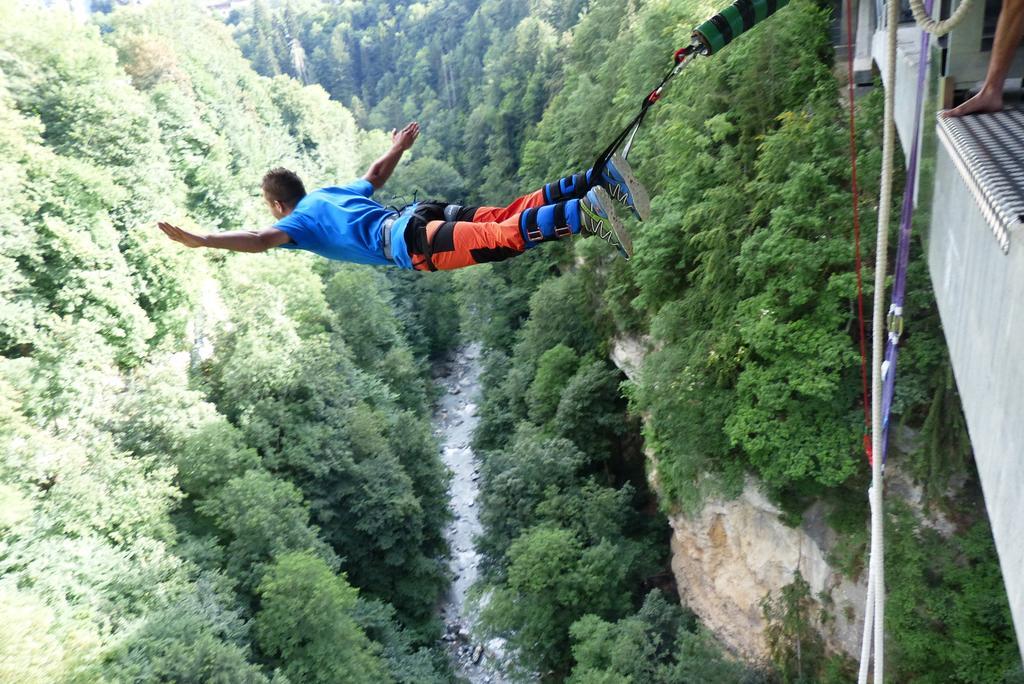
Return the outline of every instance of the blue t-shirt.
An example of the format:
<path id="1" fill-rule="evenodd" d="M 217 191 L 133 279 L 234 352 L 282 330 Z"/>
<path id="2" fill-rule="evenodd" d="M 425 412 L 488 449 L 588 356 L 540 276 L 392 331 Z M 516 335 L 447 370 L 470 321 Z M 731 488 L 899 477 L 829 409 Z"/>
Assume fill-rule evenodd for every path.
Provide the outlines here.
<path id="1" fill-rule="evenodd" d="M 359 179 L 345 186 L 322 188 L 306 195 L 289 215 L 278 221 L 274 226 L 288 234 L 292 241 L 281 246 L 285 248 L 307 250 L 328 258 L 364 264 L 381 265 L 392 264 L 384 257 L 381 230 L 382 221 L 396 213 L 369 198 L 375 189 L 367 179 Z M 413 269 L 404 237 L 404 228 L 407 221 L 397 220 L 392 228 L 392 252 L 395 264 L 403 268 Z"/>

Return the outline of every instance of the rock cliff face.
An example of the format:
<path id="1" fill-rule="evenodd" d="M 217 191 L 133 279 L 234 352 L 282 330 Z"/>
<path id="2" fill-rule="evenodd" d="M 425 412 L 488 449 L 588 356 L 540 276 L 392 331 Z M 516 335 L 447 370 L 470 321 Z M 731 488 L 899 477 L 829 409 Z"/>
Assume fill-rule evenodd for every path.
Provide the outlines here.
<path id="1" fill-rule="evenodd" d="M 809 584 L 813 600 L 821 607 L 818 628 L 829 650 L 858 657 L 866 589 L 866 576 L 853 583 L 829 564 L 827 558 L 838 539 L 825 522 L 823 509 L 817 505 L 810 507 L 798 528 L 784 525 L 779 511 L 760 491 L 756 480 L 749 478 L 741 495 L 733 500 L 709 499 L 696 515 L 670 515 L 672 566 L 679 592 L 685 603 L 722 642 L 746 660 L 757 661 L 767 657 L 761 602 L 768 594 L 776 594 L 793 580 L 798 570 Z M 644 342 L 637 339 L 617 339 L 613 344 L 611 359 L 631 379 L 636 379 L 643 362 Z M 648 452 L 651 485 L 657 490 L 657 454 Z"/>
<path id="2" fill-rule="evenodd" d="M 758 660 L 767 656 L 761 600 L 792 582 L 798 569 L 810 586 L 812 596 L 828 619 L 819 621 L 819 631 L 831 650 L 858 656 L 867 583 L 849 581 L 828 564 L 827 554 L 837 540 L 825 523 L 819 505 L 809 509 L 799 527 L 788 527 L 781 522 L 780 513 L 760 492 L 755 480 L 747 482 L 741 497 L 731 500 L 708 500 L 696 516 L 672 515 L 669 520 L 672 530 L 672 567 L 682 599 L 724 643 L 747 660 Z"/>

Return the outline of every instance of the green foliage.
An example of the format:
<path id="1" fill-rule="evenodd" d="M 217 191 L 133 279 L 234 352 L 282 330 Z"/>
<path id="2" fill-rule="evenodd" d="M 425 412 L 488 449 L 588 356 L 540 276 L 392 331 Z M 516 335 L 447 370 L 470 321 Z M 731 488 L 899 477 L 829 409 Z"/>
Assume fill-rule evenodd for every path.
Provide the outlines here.
<path id="1" fill-rule="evenodd" d="M 349 180 L 378 149 L 383 134 L 361 134 L 351 114 L 317 88 L 256 76 L 233 44 L 229 31 L 199 7 L 166 1 L 114 11 L 83 27 L 66 12 L 0 5 L 0 147 L 6 194 L 0 202 L 0 488 L 0 596 L 0 617 L 15 631 L 0 638 L 0 678 L 4 681 L 269 681 L 268 660 L 289 648 L 271 628 L 255 651 L 248 625 L 268 570 L 293 551 L 328 574 L 344 554 L 383 601 L 396 600 L 402 613 L 382 602 L 375 624 L 396 681 L 441 681 L 446 668 L 422 649 L 442 579 L 445 476 L 428 426 L 424 369 L 387 307 L 348 311 L 329 299 L 330 277 L 296 255 L 228 258 L 182 249 L 166 240 L 153 225 L 160 218 L 200 229 L 253 228 L 269 220 L 255 186 L 264 169 L 282 164 L 297 169 L 310 184 Z M 358 635 L 350 664 L 370 682 L 388 679 L 376 649 L 350 619 L 332 626 Z M 390 332 L 356 362 L 339 325 L 345 314 L 353 325 Z M 348 286 L 389 299 L 386 286 L 365 271 Z M 316 647 L 343 668 L 333 641 Z M 348 469 L 332 467 L 340 452 L 349 455 Z M 281 682 L 297 663 L 277 663 Z M 313 434 L 286 444 L 279 441 L 305 429 Z M 284 604 L 276 597 L 263 607 L 268 616 Z M 301 418 L 284 433 L 277 421 Z M 351 529 L 355 538 L 337 539 L 341 528 Z M 306 578 L 319 593 L 320 575 Z M 339 596 L 328 587 L 316 596 Z"/>
<path id="2" fill-rule="evenodd" d="M 259 460 L 257 453 L 245 444 L 241 432 L 218 413 L 213 405 L 204 401 L 201 394 L 189 388 L 185 374 L 168 367 L 152 365 L 139 370 L 118 400 L 110 426 L 120 447 L 138 456 L 170 455 L 177 470 L 177 481 L 182 490 L 192 497 L 202 499 L 228 480 L 258 466 Z"/>
<path id="3" fill-rule="evenodd" d="M 537 431 L 524 427 L 508 451 L 489 452 L 483 466 L 484 486 L 481 495 L 481 521 L 488 533 L 480 541 L 480 548 L 492 558 L 501 558 L 513 541 L 527 529 L 540 521 L 536 508 L 549 494 L 567 490 L 576 483 L 576 474 L 586 458 L 570 441 L 561 439 L 549 440 L 538 439 Z"/>
<path id="4" fill-rule="evenodd" d="M 0 681 L 5 682 L 25 681 L 26 672 L 31 674 L 33 682 L 52 681 L 65 674 L 74 667 L 76 656 L 62 648 L 59 631 L 56 635 L 54 613 L 40 597 L 19 589 L 10 582 L 0 583 L 0 617 L 4 619 L 5 628 L 0 635 Z M 93 635 L 80 634 L 80 638 L 87 639 Z"/>
<path id="5" fill-rule="evenodd" d="M 559 399 L 552 426 L 556 434 L 573 439 L 585 445 L 586 452 L 596 460 L 607 459 L 610 455 L 625 451 L 625 441 L 636 425 L 625 416 L 625 403 L 618 392 L 622 374 L 604 361 L 592 360 L 581 365 L 578 371 L 570 378 Z"/>
<path id="6" fill-rule="evenodd" d="M 493 631 L 507 634 L 529 667 L 568 673 L 569 626 L 587 612 L 614 619 L 630 609 L 637 580 L 654 567 L 660 553 L 653 548 L 633 508 L 636 497 L 631 484 L 618 482 L 607 470 L 600 476 L 585 475 L 595 461 L 612 459 L 614 452 L 604 434 L 625 434 L 623 408 L 617 400 L 617 374 L 607 372 L 604 362 L 582 362 L 577 351 L 551 337 L 550 348 L 534 356 L 518 353 L 531 343 L 542 346 L 537 328 L 523 331 L 511 372 L 503 372 L 509 362 L 496 353 L 487 372 L 505 380 L 488 388 L 480 430 L 493 429 L 497 419 L 505 426 L 530 415 L 540 426 L 523 419 L 512 436 L 495 433 L 494 440 L 506 448 L 487 452 L 482 470 L 481 521 L 487 533 L 478 540 L 496 584 L 493 597 L 484 612 L 484 620 Z M 503 411 L 512 411 L 512 421 L 500 419 Z M 545 300 L 536 298 L 534 306 L 543 308 Z M 586 453 L 576 444 L 586 444 Z"/>
<path id="7" fill-rule="evenodd" d="M 772 660 L 785 682 L 821 682 L 821 672 L 817 670 L 822 664 L 824 653 L 824 643 L 814 624 L 814 604 L 810 594 L 810 587 L 798 570 L 792 582 L 781 589 L 778 596 L 766 595 L 761 603 L 762 613 L 767 624 L 765 634 Z"/>
<path id="8" fill-rule="evenodd" d="M 6 399 L 0 411 L 0 447 L 7 456 L 0 471 L 0 490 L 8 506 L 4 521 L 4 543 L 0 548 L 0 591 L 5 595 L 3 619 L 20 627 L 4 644 L 4 681 L 21 681 L 28 671 L 43 681 L 69 678 L 90 682 L 118 678 L 266 682 L 258 667 L 249 664 L 244 629 L 229 585 L 215 573 L 204 573 L 171 553 L 175 534 L 169 514 L 180 500 L 156 425 L 168 426 L 158 413 L 150 423 L 140 419 L 137 431 L 130 427 L 131 418 L 125 417 L 116 433 L 104 433 L 106 426 L 81 419 L 75 424 L 75 441 L 36 426 L 15 402 L 28 395 L 2 383 Z M 100 392 L 93 397 L 109 407 L 115 402 Z M 201 405 L 188 407 L 193 415 L 202 415 Z M 165 379 L 166 369 L 151 376 Z"/>
<path id="9" fill-rule="evenodd" d="M 843 232 L 823 240 L 836 214 L 842 215 L 847 199 L 841 188 L 847 174 L 837 125 L 823 125 L 810 116 L 785 115 L 779 128 L 764 141 L 753 185 L 763 192 L 753 210 L 771 212 L 767 230 L 754 233 L 741 249 L 739 274 L 745 291 L 758 293 L 739 301 L 737 309 L 743 367 L 735 383 L 738 405 L 724 425 L 728 437 L 744 450 L 767 484 L 777 486 L 808 479 L 827 485 L 837 485 L 849 477 L 858 461 L 857 442 L 859 431 L 855 414 L 857 355 L 846 331 L 849 313 L 846 307 L 852 282 L 848 272 L 848 240 Z"/>
<path id="10" fill-rule="evenodd" d="M 416 117 L 424 125 L 424 139 L 413 154 L 417 157 L 396 175 L 395 192 L 478 202 L 495 194 L 512 196 L 515 191 L 516 156 L 530 133 L 527 124 L 538 120 L 559 82 L 552 77 L 561 63 L 559 34 L 578 13 L 582 2 L 555 7 L 490 0 L 482 2 L 318 4 L 295 13 L 287 5 L 274 10 L 261 3 L 241 15 L 235 31 L 239 44 L 261 74 L 272 76 L 284 72 L 318 81 L 334 99 L 348 105 L 366 127 L 390 129 Z M 417 36 L 415 41 L 395 40 L 404 36 Z M 296 55 L 303 55 L 301 70 Z M 477 184 L 467 183 L 467 178 L 481 181 Z M 280 40 L 287 35 L 292 44 Z"/>
<path id="11" fill-rule="evenodd" d="M 227 684 L 261 684 L 269 681 L 257 665 L 247 662 L 250 656 L 247 646 L 243 646 L 247 631 L 235 615 L 226 612 L 217 601 L 197 595 L 185 595 L 180 601 L 146 617 L 123 643 L 119 644 L 105 660 L 104 667 L 109 676 L 121 681 L 200 681 Z"/>
<path id="12" fill-rule="evenodd" d="M 675 603 L 669 603 L 660 592 L 653 591 L 647 595 L 641 610 L 613 624 L 589 614 L 572 625 L 573 653 L 576 663 L 568 680 L 569 684 L 594 684 L 603 683 L 626 684 L 673 684 L 679 682 L 727 682 L 752 681 L 752 677 L 741 664 L 728 659 L 708 634 L 697 630 L 694 617 Z"/>
<path id="13" fill-rule="evenodd" d="M 588 305 L 587 293 L 582 289 L 582 280 L 578 274 L 570 273 L 562 277 L 549 280 L 541 284 L 530 298 L 530 316 L 519 333 L 514 354 L 528 364 L 535 364 L 543 353 L 560 343 L 580 352 L 600 350 L 602 341 L 598 331 L 598 325 L 592 310 Z"/>
<path id="14" fill-rule="evenodd" d="M 396 602 L 405 619 L 431 620 L 434 595 L 442 585 L 441 565 L 435 559 L 444 547 L 439 528 L 445 518 L 445 475 L 438 459 L 437 448 L 422 417 L 400 410 L 382 382 L 355 367 L 343 340 L 337 335 L 315 335 L 303 340 L 293 333 L 288 337 L 293 352 L 281 356 L 281 345 L 276 343 L 289 324 L 289 318 L 271 326 L 257 314 L 249 317 L 251 328 L 238 327 L 225 336 L 220 362 L 211 369 L 222 409 L 238 418 L 245 439 L 259 451 L 266 467 L 296 484 L 308 501 L 313 521 L 340 557 L 354 583 L 371 594 Z M 278 303 L 264 305 L 277 318 Z"/>
<path id="15" fill-rule="evenodd" d="M 518 364 L 514 365 L 512 359 L 500 352 L 492 352 L 485 357 L 481 383 L 484 388 L 483 403 L 479 410 L 480 421 L 474 434 L 474 446 L 477 450 L 494 449 L 504 446 L 509 443 L 518 423 L 526 418 L 526 410 L 525 399 L 532 377 L 530 370 Z"/>
<path id="16" fill-rule="evenodd" d="M 383 649 L 381 654 L 391 679 L 400 684 L 446 684 L 451 681 L 450 664 L 444 656 L 424 647 L 416 648 L 413 635 L 399 626 L 394 608 L 388 604 L 377 601 L 360 599 L 353 608 L 350 614 L 371 640 L 382 645 Z"/>
<path id="17" fill-rule="evenodd" d="M 706 495 L 716 491 L 736 491 L 742 484 L 739 454 L 730 446 L 724 431 L 724 419 L 735 404 L 735 395 L 725 386 L 732 360 L 716 351 L 707 333 L 695 332 L 675 344 L 668 344 L 645 359 L 641 380 L 632 399 L 635 410 L 649 414 L 644 429 L 645 443 L 659 455 L 658 474 L 663 506 L 680 505 L 686 510 L 698 507 Z M 676 307 L 669 305 L 654 322 L 655 330 L 675 322 Z"/>
<path id="18" fill-rule="evenodd" d="M 388 278 L 393 294 L 392 305 L 394 313 L 403 326 L 405 338 L 417 358 L 439 359 L 455 348 L 460 340 L 459 328 L 460 316 L 455 300 L 455 291 L 451 272 L 437 273 L 425 278 L 423 274 L 397 270 L 388 271 Z M 460 275 L 468 271 L 456 271 Z"/>
<path id="19" fill-rule="evenodd" d="M 632 559 L 612 542 L 606 540 L 588 547 L 572 531 L 555 527 L 541 526 L 528 531 L 513 542 L 508 553 L 509 563 L 507 583 L 495 591 L 481 618 L 493 629 L 509 633 L 511 643 L 519 649 L 527 665 L 536 668 L 563 668 L 568 647 L 568 629 L 573 622 L 588 613 L 609 618 L 621 616 L 630 606 L 628 578 Z"/>
<path id="20" fill-rule="evenodd" d="M 890 642 L 889 659 L 891 670 L 899 680 L 930 682 L 954 680 L 969 682 L 1003 681 L 1020 669 L 1020 658 L 1014 638 L 1002 578 L 989 527 L 985 518 L 979 519 L 969 502 L 963 502 L 957 512 L 968 519 L 962 532 L 954 537 L 947 537 L 921 523 L 906 505 L 895 501 L 887 507 L 888 516 L 886 534 L 887 630 L 901 637 Z"/>
<path id="21" fill-rule="evenodd" d="M 562 391 L 575 373 L 579 365 L 579 358 L 575 351 L 563 344 L 558 344 L 544 352 L 538 360 L 536 374 L 526 393 L 527 411 L 530 420 L 542 425 L 553 419 L 558 408 Z"/>
<path id="22" fill-rule="evenodd" d="M 344 575 L 337 576 L 322 559 L 301 553 L 294 553 L 281 556 L 259 586 L 261 609 L 254 621 L 256 638 L 263 652 L 279 662 L 279 671 L 290 681 L 313 682 L 347 682 L 372 684 L 388 681 L 378 648 L 369 640 L 352 615 L 358 593 L 346 580 Z"/>
<path id="23" fill-rule="evenodd" d="M 261 470 L 253 470 L 230 480 L 212 496 L 202 501 L 196 508 L 199 513 L 210 518 L 221 536 L 228 557 L 227 570 L 230 575 L 238 579 L 246 589 L 254 589 L 263 576 L 267 565 L 280 555 L 288 551 L 314 551 L 323 559 L 336 565 L 338 561 L 318 538 L 317 530 L 309 525 L 307 508 L 303 504 L 301 493 L 295 486 Z"/>
<path id="24" fill-rule="evenodd" d="M 395 319 L 389 315 L 389 307 L 383 275 L 375 274 L 369 277 L 354 268 L 338 269 L 328 283 L 325 296 L 332 311 L 338 316 L 341 336 L 352 351 L 355 362 L 362 367 L 372 366 L 397 339 L 397 327 Z"/>

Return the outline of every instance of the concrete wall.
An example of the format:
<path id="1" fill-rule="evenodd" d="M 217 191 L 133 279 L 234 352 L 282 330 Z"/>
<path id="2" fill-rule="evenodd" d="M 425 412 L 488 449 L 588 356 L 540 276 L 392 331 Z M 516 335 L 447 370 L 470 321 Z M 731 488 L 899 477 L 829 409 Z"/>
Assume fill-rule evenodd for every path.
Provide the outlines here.
<path id="1" fill-rule="evenodd" d="M 1009 255 L 1003 254 L 979 208 L 943 145 L 938 145 L 928 255 L 932 280 L 974 451 L 1017 634 L 1019 646 L 1024 629 L 1024 352 L 1024 233 L 1012 234 Z"/>
<path id="2" fill-rule="evenodd" d="M 911 142 L 915 125 L 916 87 L 920 57 L 920 42 L 921 32 L 915 25 L 899 26 L 897 33 L 896 89 L 894 107 L 894 115 L 898 137 L 905 158 L 909 157 Z M 872 55 L 882 77 L 883 85 L 887 88 L 891 87 L 886 78 L 887 71 L 886 67 L 887 55 L 886 35 L 884 30 L 879 30 L 872 35 Z"/>

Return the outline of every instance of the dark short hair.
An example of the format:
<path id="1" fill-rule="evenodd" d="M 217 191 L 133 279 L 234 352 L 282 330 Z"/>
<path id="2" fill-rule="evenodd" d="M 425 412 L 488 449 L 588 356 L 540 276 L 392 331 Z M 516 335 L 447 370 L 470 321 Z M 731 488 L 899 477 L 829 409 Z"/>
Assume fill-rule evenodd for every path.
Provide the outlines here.
<path id="1" fill-rule="evenodd" d="M 267 172 L 263 177 L 261 186 L 269 199 L 278 201 L 289 207 L 295 207 L 306 194 L 304 184 L 297 174 L 285 168 L 279 167 Z"/>

